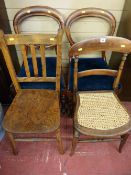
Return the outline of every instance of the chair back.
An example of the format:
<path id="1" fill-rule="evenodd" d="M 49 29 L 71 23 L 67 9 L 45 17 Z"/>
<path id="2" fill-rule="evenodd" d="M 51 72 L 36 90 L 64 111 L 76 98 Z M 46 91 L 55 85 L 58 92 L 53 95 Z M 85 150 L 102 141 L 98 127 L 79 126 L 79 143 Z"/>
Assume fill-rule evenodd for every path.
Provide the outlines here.
<path id="1" fill-rule="evenodd" d="M 16 91 L 18 91 L 21 89 L 19 83 L 24 82 L 55 82 L 56 84 L 56 91 L 60 92 L 60 76 L 61 72 L 62 54 L 61 48 L 62 40 L 63 30 L 60 30 L 57 35 L 53 34 L 4 34 L 3 31 L 0 31 L 0 47 L 4 57 L 9 73 L 13 82 Z M 46 45 L 56 45 L 57 50 L 56 63 L 56 76 L 54 77 L 47 77 L 46 69 L 46 65 L 45 48 Z M 23 63 L 25 70 L 26 76 L 24 77 L 20 77 L 16 75 L 16 72 L 14 67 L 12 61 L 8 47 L 11 45 L 19 46 L 23 59 Z M 28 64 L 28 58 L 26 50 L 27 45 L 30 50 L 32 60 L 33 70 L 33 76 L 32 76 L 30 68 Z M 41 62 L 42 68 L 42 74 L 40 77 L 39 72 L 39 70 L 36 51 L 40 53 Z M 35 45 L 39 45 L 39 48 L 36 48 Z"/>
<path id="2" fill-rule="evenodd" d="M 69 52 L 69 56 L 70 60 L 73 59 L 74 59 L 74 90 L 77 91 L 78 78 L 86 76 L 95 75 L 106 75 L 116 77 L 113 85 L 114 90 L 118 88 L 124 65 L 125 62 L 128 54 L 129 53 L 131 52 L 131 41 L 127 39 L 119 37 L 107 36 L 103 37 L 98 37 L 90 39 L 85 40 L 75 44 L 70 48 Z M 95 69 L 78 72 L 78 64 L 79 56 L 85 54 L 92 52 L 94 52 L 97 51 L 103 52 L 110 51 L 119 52 L 123 54 L 123 55 L 118 71 L 117 70 L 105 69 Z"/>
<path id="3" fill-rule="evenodd" d="M 51 18 L 55 20 L 59 26 L 58 31 L 62 29 L 63 31 L 64 27 L 64 20 L 61 13 L 57 10 L 53 8 L 46 6 L 31 6 L 24 8 L 17 12 L 13 20 L 13 25 L 15 33 L 19 34 L 20 32 L 21 34 L 21 26 L 24 21 L 31 17 L 40 16 L 50 17 Z M 45 46 L 48 47 L 52 47 L 52 45 L 48 45 L 50 46 Z"/>
<path id="4" fill-rule="evenodd" d="M 71 33 L 70 29 L 72 24 L 81 18 L 86 18 L 84 17 L 88 18 L 91 17 L 100 18 L 104 20 L 109 23 L 110 28 L 109 33 L 108 31 L 107 35 L 111 35 L 110 36 L 114 34 L 116 26 L 116 21 L 114 16 L 108 11 L 103 9 L 97 8 L 81 8 L 83 9 L 79 9 L 71 13 L 66 20 L 65 25 L 65 29 L 67 37 L 71 46 L 76 43 L 73 39 Z"/>

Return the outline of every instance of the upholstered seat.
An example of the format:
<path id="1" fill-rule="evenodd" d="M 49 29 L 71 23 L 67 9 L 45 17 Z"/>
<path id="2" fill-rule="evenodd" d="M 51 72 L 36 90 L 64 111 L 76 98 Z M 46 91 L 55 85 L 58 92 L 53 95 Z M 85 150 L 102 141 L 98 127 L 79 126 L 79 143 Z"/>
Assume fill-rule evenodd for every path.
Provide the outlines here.
<path id="1" fill-rule="evenodd" d="M 105 75 L 92 75 L 90 76 L 82 77 L 78 79 L 78 90 L 81 91 L 104 90 L 113 90 L 113 87 L 114 77 Z M 78 72 L 81 71 L 95 69 L 109 69 L 109 67 L 106 62 L 105 62 L 103 58 L 79 58 L 78 65 Z M 73 83 L 74 75 L 73 77 L 74 65 L 74 60 L 72 60 L 70 65 L 70 69 L 69 86 L 69 90 L 73 91 Z"/>
<path id="2" fill-rule="evenodd" d="M 27 82 L 29 83 L 25 82 L 23 83 L 19 83 L 21 84 L 21 88 L 24 89 L 50 89 L 54 90 L 55 88 L 55 83 L 53 82 Z M 56 57 L 47 57 L 46 60 L 46 68 L 47 76 L 50 77 L 55 77 L 56 75 Z M 38 70 L 38 74 L 41 78 L 42 76 L 42 67 L 41 58 L 38 57 L 37 60 Z M 28 58 L 28 63 L 31 75 L 32 76 L 34 76 L 33 68 L 32 59 L 30 58 Z M 26 75 L 24 66 L 23 64 L 20 70 L 20 73 L 17 75 L 20 77 L 26 77 Z M 61 82 L 61 90 L 64 90 L 64 79 L 62 75 L 61 79 L 60 84 Z"/>

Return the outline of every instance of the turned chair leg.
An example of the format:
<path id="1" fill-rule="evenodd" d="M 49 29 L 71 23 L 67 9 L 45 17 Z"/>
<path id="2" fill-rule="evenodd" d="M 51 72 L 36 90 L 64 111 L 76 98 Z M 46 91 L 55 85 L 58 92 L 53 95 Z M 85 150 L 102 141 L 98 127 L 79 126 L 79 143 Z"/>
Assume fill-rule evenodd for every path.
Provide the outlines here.
<path id="1" fill-rule="evenodd" d="M 129 136 L 129 134 L 126 134 L 121 136 L 121 140 L 119 148 L 119 152 L 121 153 L 124 146 L 125 145 L 127 140 Z"/>
<path id="2" fill-rule="evenodd" d="M 74 129 L 74 132 L 73 137 L 71 150 L 70 155 L 71 156 L 74 154 L 76 146 L 78 142 L 79 138 L 79 132 L 78 131 Z"/>
<path id="3" fill-rule="evenodd" d="M 15 143 L 14 137 L 12 133 L 6 132 L 8 133 L 6 133 L 9 139 L 13 152 L 14 155 L 17 155 L 18 153 L 16 146 L 16 141 Z"/>
<path id="4" fill-rule="evenodd" d="M 59 127 L 56 131 L 56 138 L 58 150 L 60 154 L 64 154 L 64 148 L 62 143 L 61 132 Z"/>

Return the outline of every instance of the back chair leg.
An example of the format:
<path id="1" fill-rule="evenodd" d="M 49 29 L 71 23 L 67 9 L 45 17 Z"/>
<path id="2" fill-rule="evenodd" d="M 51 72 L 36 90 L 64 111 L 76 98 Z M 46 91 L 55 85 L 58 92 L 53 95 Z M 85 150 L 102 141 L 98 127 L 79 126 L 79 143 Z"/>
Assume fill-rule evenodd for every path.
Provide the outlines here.
<path id="1" fill-rule="evenodd" d="M 60 154 L 64 154 L 64 148 L 62 143 L 61 132 L 59 127 L 56 131 L 56 138 L 58 150 Z"/>
<path id="2" fill-rule="evenodd" d="M 72 146 L 71 150 L 70 155 L 71 156 L 74 154 L 76 146 L 78 142 L 79 138 L 79 132 L 78 131 L 74 129 L 73 139 L 72 142 Z"/>
<path id="3" fill-rule="evenodd" d="M 16 147 L 16 142 L 15 142 L 13 134 L 9 132 L 6 132 L 7 135 L 9 139 L 13 152 L 14 155 L 17 155 L 18 153 L 18 151 Z"/>
<path id="4" fill-rule="evenodd" d="M 119 152 L 121 153 L 124 146 L 129 136 L 129 134 L 126 134 L 121 136 L 121 140 L 119 148 Z"/>

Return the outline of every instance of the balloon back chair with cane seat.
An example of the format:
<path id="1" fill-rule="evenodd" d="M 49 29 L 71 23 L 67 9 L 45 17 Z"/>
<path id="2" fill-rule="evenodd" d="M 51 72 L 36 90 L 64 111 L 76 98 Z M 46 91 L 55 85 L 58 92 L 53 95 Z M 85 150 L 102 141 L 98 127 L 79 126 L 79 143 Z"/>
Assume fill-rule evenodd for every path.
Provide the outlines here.
<path id="1" fill-rule="evenodd" d="M 74 40 L 73 33 L 72 34 L 71 31 L 72 24 L 73 24 L 76 22 L 78 22 L 78 20 L 83 18 L 90 19 L 91 17 L 95 19 L 95 23 L 96 21 L 95 17 L 96 18 L 101 19 L 108 23 L 110 28 L 108 30 L 107 35 L 111 36 L 114 34 L 116 26 L 116 21 L 114 16 L 108 11 L 103 9 L 95 8 L 84 8 L 75 11 L 69 15 L 65 23 L 65 28 L 67 37 L 71 46 L 75 44 L 77 42 Z M 78 90 L 81 91 L 103 90 L 112 90 L 112 84 L 114 80 L 114 78 L 110 76 L 106 75 L 107 76 L 98 76 L 92 75 L 94 76 L 86 76 L 78 80 Z M 106 55 L 104 51 L 102 51 L 100 55 L 102 56 L 98 57 L 100 56 L 93 57 L 91 60 L 88 55 L 87 57 L 85 54 L 85 58 L 79 58 L 78 66 L 78 70 L 81 71 L 92 69 L 99 69 L 103 68 L 104 69 L 108 69 L 109 67 L 106 60 Z M 74 60 L 71 59 L 69 62 L 70 62 L 69 68 L 68 89 L 69 108 L 70 108 L 69 113 L 72 113 L 72 102 L 74 74 L 73 75 L 74 65 Z M 84 25 L 83 27 L 86 32 L 86 28 L 88 31 L 88 26 L 90 29 L 90 23 L 87 23 L 85 27 Z M 97 25 L 96 27 L 96 32 L 97 30 Z M 98 28 L 100 28 L 99 25 Z M 104 35 L 106 35 L 105 32 Z M 98 25 L 100 24 L 99 22 Z M 99 31 L 97 34 L 98 35 Z"/>
<path id="2" fill-rule="evenodd" d="M 83 134 L 91 137 L 97 141 L 103 141 L 117 139 L 121 139 L 119 148 L 119 152 L 121 152 L 124 145 L 128 137 L 128 133 L 131 128 L 131 119 L 127 111 L 122 105 L 117 97 L 114 90 L 118 88 L 123 68 L 127 55 L 127 54 L 131 52 L 131 41 L 127 39 L 117 37 L 109 36 L 103 37 L 98 37 L 90 39 L 74 44 L 71 48 L 69 52 L 69 56 L 71 60 L 74 59 L 74 80 L 73 84 L 74 92 L 74 100 L 76 103 L 75 107 L 74 122 L 74 134 L 72 144 L 71 156 L 73 154 L 76 146 L 77 142 L 90 141 L 89 138 L 86 140 L 79 138 L 80 134 Z M 79 58 L 82 54 L 86 54 L 90 52 L 94 52 L 95 51 L 110 51 L 119 52 L 123 54 L 122 60 L 119 67 L 119 70 L 104 69 L 100 68 L 81 71 L 78 68 L 78 64 Z M 78 87 L 79 81 L 78 83 L 78 78 L 82 79 L 80 78 L 87 76 L 98 76 L 103 75 L 114 76 L 113 91 L 109 90 L 93 91 L 79 91 Z M 86 79 L 85 82 L 86 85 Z"/>
<path id="3" fill-rule="evenodd" d="M 31 6 L 24 8 L 17 12 L 14 18 L 13 23 L 15 33 L 19 34 L 20 33 L 24 33 L 22 30 L 22 24 L 32 17 L 33 17 L 41 16 L 44 22 L 45 17 L 52 18 L 53 20 L 54 21 L 48 20 L 46 19 L 47 24 L 46 25 L 56 21 L 58 26 L 58 32 L 60 29 L 64 29 L 64 20 L 60 12 L 53 8 L 46 6 Z M 24 82 L 22 83 L 21 84 L 21 88 L 26 89 L 35 89 L 39 88 L 44 89 L 55 89 L 55 84 L 54 82 L 50 82 L 42 83 L 42 84 L 38 82 L 37 83 L 32 82 L 28 83 Z M 54 56 L 47 56 L 46 59 L 47 74 L 51 75 L 49 76 L 53 76 L 55 75 L 55 71 L 54 67 L 56 66 L 56 60 Z M 64 109 L 61 111 L 64 111 L 65 101 L 65 92 L 65 84 L 63 74 L 61 74 L 61 82 L 60 80 L 61 87 L 60 85 L 61 91 L 61 98 L 64 100 L 61 100 L 62 108 Z M 57 52 L 56 45 L 48 45 L 45 47 L 49 49 L 47 50 L 50 50 L 55 47 L 55 49 Z M 23 65 L 22 64 L 19 75 L 22 77 L 23 76 L 25 76 L 24 73 Z M 32 71 L 32 64 L 30 56 L 29 57 L 28 59 L 29 63 L 29 68 L 30 66 Z M 40 65 L 40 58 L 38 58 L 38 68 Z M 41 31 L 43 30 L 38 28 L 37 30 L 43 32 Z M 26 47 L 27 52 L 29 51 L 28 47 Z M 37 19 L 33 21 L 35 26 L 35 24 L 35 23 Z M 47 29 L 46 33 L 48 30 L 47 26 L 44 27 Z M 53 26 L 55 31 L 56 30 L 55 28 L 52 24 L 52 28 Z M 33 29 L 30 29 L 32 34 Z M 40 46 L 36 46 L 37 48 Z M 52 29 L 53 32 L 53 28 Z M 50 31 L 49 33 L 51 33 Z"/>
<path id="4" fill-rule="evenodd" d="M 0 47 L 3 54 L 10 75 L 14 86 L 17 93 L 12 103 L 7 111 L 3 121 L 3 126 L 8 136 L 12 146 L 14 154 L 18 153 L 16 146 L 15 141 L 19 141 L 23 140 L 19 138 L 19 133 L 26 134 L 43 134 L 48 133 L 55 132 L 59 151 L 63 155 L 63 149 L 60 132 L 60 108 L 59 104 L 60 90 L 60 79 L 61 69 L 62 55 L 61 48 L 63 31 L 61 29 L 57 35 L 51 34 L 8 34 L 4 35 L 4 33 L 0 30 Z M 22 52 L 23 60 L 23 76 L 16 75 L 14 67 L 12 63 L 10 54 L 8 48 L 11 45 L 17 45 Z M 56 64 L 56 68 L 51 68 L 55 70 L 55 75 L 47 74 L 46 63 L 45 65 L 46 59 L 45 55 L 46 45 L 55 45 L 57 50 Z M 43 89 L 39 88 L 23 89 L 21 87 L 21 83 L 25 83 L 30 84 L 31 82 L 40 83 L 51 82 L 55 83 L 55 89 Z M 36 45 L 39 45 L 39 48 L 37 48 L 41 56 L 41 57 L 37 58 L 36 53 Z M 28 58 L 26 50 L 27 45 L 31 53 L 31 58 Z M 40 140 L 40 138 L 31 138 L 32 141 L 44 141 L 44 138 Z M 31 60 L 32 67 L 29 66 L 29 60 L 27 59 L 32 59 Z M 30 141 L 30 138 L 25 138 L 24 141 Z M 39 60 L 39 66 L 37 65 Z"/>

